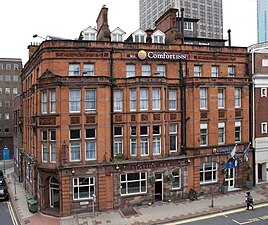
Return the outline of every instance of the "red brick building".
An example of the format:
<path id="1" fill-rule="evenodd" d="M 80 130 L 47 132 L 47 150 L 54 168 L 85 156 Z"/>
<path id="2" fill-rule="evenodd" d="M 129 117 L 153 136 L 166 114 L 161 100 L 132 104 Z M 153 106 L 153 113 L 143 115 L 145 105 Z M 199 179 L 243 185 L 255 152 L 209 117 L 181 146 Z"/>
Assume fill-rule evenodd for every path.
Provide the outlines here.
<path id="1" fill-rule="evenodd" d="M 267 124 L 268 120 L 267 111 L 268 100 L 267 96 L 268 80 L 268 47 L 267 43 L 259 43 L 261 44 L 256 44 L 249 47 L 250 57 L 250 62 L 252 62 L 250 69 L 250 71 L 252 74 L 252 104 L 252 115 L 251 119 L 252 123 L 252 139 L 251 141 L 255 154 L 254 153 L 255 158 L 253 167 L 254 171 L 254 176 L 256 184 L 267 183 L 268 181 L 268 153 L 267 155 L 268 147 L 268 143 Z"/>
<path id="2" fill-rule="evenodd" d="M 243 155 L 244 148 L 249 142 L 249 79 L 247 71 L 247 49 L 215 45 L 195 45 L 183 44 L 176 17 L 176 10 L 171 9 L 156 22 L 156 30 L 146 32 L 137 29 L 126 41 L 121 41 L 123 32 L 120 28 L 110 32 L 107 18 L 108 8 L 102 7 L 97 22 L 97 31 L 90 27 L 82 32 L 78 40 L 46 40 L 38 46 L 29 46 L 30 57 L 22 72 L 23 96 L 22 104 L 23 144 L 21 152 L 25 188 L 35 195 L 43 212 L 56 215 L 63 215 L 92 210 L 92 199 L 96 196 L 95 206 L 98 211 L 158 201 L 176 200 L 187 197 L 191 188 L 199 194 L 209 193 L 212 189 L 218 192 L 223 181 L 223 170 L 236 143 L 238 163 L 236 169 L 227 169 L 229 188 L 242 187 L 246 178 Z"/>

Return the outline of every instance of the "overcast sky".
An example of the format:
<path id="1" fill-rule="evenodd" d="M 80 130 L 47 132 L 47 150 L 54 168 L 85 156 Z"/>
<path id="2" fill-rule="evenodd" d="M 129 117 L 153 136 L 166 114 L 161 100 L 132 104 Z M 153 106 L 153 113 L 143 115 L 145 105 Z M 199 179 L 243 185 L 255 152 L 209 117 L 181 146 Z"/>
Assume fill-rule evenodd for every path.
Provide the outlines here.
<path id="1" fill-rule="evenodd" d="M 78 38 L 80 31 L 90 26 L 96 26 L 96 20 L 100 10 L 105 3 L 108 10 L 108 16 L 109 28 L 112 30 L 119 27 L 126 32 L 126 37 L 139 28 L 139 0 L 77 0 L 73 1 L 69 0 L 48 0 L 44 1 L 38 0 L 1 0 L 0 27 L 0 58 L 21 58 L 24 65 L 28 59 L 28 45 L 32 42 L 42 42 L 41 38 L 33 38 L 34 33 L 45 38 L 48 35 L 73 39 Z M 226 30 L 231 29 L 232 45 L 245 47 L 257 43 L 257 37 L 256 0 L 223 0 L 223 13 L 224 33 L 223 38 L 227 39 L 228 35 Z"/>

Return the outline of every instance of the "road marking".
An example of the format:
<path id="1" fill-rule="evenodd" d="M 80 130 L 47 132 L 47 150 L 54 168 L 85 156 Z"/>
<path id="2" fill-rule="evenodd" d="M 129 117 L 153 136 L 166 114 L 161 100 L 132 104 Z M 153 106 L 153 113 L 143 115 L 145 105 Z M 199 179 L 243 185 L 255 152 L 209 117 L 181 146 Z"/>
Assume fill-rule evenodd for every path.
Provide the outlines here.
<path id="1" fill-rule="evenodd" d="M 18 223 L 15 215 L 12 207 L 10 202 L 7 202 L 8 208 L 12 221 L 14 225 L 18 225 Z"/>
<path id="2" fill-rule="evenodd" d="M 222 212 L 223 211 L 219 212 L 212 213 L 208 215 L 199 216 L 192 218 L 182 220 L 174 222 L 165 223 L 165 225 L 176 225 L 188 223 L 195 222 L 201 220 L 209 219 L 221 216 L 228 217 L 227 215 L 239 212 L 245 211 L 245 208 L 237 208 L 239 209 L 235 209 Z M 254 205 L 254 208 L 261 208 L 267 206 L 268 206 L 268 203 L 261 203 L 263 204 Z M 240 222 L 232 220 L 235 222 L 240 225 L 245 224 L 252 223 L 253 221 Z"/>

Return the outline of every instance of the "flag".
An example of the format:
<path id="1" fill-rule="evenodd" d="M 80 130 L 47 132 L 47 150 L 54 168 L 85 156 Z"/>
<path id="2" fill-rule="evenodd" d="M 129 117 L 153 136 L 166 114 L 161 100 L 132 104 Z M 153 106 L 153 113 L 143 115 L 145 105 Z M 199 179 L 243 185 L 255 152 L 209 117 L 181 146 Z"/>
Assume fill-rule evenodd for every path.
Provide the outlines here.
<path id="1" fill-rule="evenodd" d="M 236 152 L 236 148 L 237 144 L 236 144 L 231 152 L 231 156 L 234 160 Z"/>
<path id="2" fill-rule="evenodd" d="M 225 168 L 227 169 L 231 168 L 235 168 L 237 166 L 238 162 L 239 161 L 235 158 L 230 158 L 227 162 Z"/>
<path id="3" fill-rule="evenodd" d="M 249 150 L 250 142 L 248 146 L 245 150 L 244 153 L 244 154 L 246 162 L 249 160 Z"/>

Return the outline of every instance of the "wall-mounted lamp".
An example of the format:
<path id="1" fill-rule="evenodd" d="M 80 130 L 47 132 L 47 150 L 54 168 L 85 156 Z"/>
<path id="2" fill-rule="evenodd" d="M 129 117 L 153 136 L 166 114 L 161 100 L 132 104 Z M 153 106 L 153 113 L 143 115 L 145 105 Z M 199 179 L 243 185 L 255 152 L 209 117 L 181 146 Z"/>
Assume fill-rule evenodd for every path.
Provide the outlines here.
<path id="1" fill-rule="evenodd" d="M 75 174 L 75 170 L 73 168 L 71 172 L 73 174 Z"/>
<path id="2" fill-rule="evenodd" d="M 118 165 L 116 165 L 115 169 L 118 170 L 120 169 Z"/>

